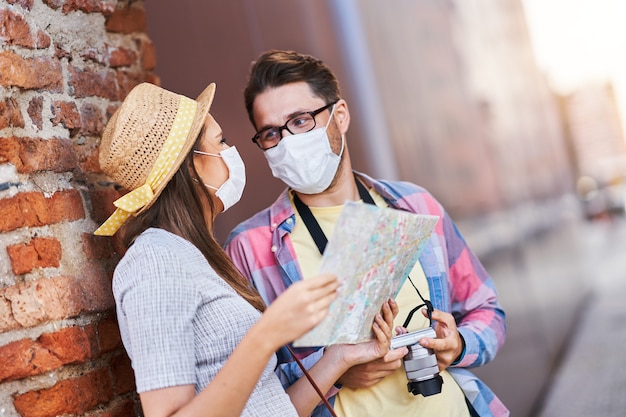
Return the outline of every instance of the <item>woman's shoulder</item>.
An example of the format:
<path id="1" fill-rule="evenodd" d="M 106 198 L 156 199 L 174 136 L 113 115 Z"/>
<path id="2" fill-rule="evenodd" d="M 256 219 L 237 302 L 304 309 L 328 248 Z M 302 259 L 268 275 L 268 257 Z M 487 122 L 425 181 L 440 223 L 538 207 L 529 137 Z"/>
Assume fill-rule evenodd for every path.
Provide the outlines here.
<path id="1" fill-rule="evenodd" d="M 181 237 L 162 229 L 150 228 L 139 235 L 128 249 L 116 267 L 114 277 L 114 284 L 122 279 L 128 283 L 147 277 L 151 281 L 156 283 L 162 280 L 169 282 L 172 276 L 176 276 L 182 279 L 186 276 L 211 275 L 212 269 L 202 254 L 193 244 Z"/>

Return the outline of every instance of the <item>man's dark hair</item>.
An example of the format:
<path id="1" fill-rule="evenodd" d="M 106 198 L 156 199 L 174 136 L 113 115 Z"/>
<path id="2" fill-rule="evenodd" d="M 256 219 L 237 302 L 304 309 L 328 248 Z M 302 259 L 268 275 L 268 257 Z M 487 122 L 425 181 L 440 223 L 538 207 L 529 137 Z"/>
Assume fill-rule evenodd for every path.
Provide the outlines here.
<path id="1" fill-rule="evenodd" d="M 341 99 L 339 84 L 331 69 L 322 61 L 312 56 L 298 53 L 293 51 L 275 50 L 270 50 L 260 55 L 251 65 L 247 85 L 244 91 L 245 106 L 250 120 L 254 126 L 253 113 L 253 104 L 256 97 L 267 89 L 281 86 L 292 83 L 304 81 L 308 84 L 314 94 L 322 98 L 328 103 Z"/>

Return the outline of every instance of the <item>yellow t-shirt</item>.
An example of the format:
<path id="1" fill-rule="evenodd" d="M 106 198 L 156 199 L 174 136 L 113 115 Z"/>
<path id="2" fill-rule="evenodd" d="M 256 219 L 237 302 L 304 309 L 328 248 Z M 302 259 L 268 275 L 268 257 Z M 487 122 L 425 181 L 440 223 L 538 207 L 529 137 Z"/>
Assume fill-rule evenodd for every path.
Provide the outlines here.
<path id="1" fill-rule="evenodd" d="M 334 409 L 338 416 L 346 417 L 387 416 L 432 416 L 469 417 L 469 412 L 460 387 L 447 371 L 440 372 L 444 382 L 441 393 L 427 397 L 420 395 L 415 396 L 408 391 L 407 386 L 408 381 L 403 366 L 394 373 L 386 377 L 382 381 L 370 388 L 354 389 L 345 387 L 340 390 L 335 400 Z M 302 220 L 296 210 L 296 223 L 291 238 L 304 279 L 316 275 L 321 261 L 321 255 Z M 411 309 L 423 303 L 407 278 L 395 299 L 399 307 L 399 313 L 394 322 L 394 326 L 402 325 Z M 331 237 L 342 206 L 309 207 L 326 236 Z M 428 284 L 420 263 L 418 261 L 409 275 L 424 298 L 429 296 Z M 413 316 L 408 328 L 410 332 L 428 327 L 428 320 L 418 310 Z M 377 206 L 386 206 L 384 200 L 375 191 L 369 190 Z"/>

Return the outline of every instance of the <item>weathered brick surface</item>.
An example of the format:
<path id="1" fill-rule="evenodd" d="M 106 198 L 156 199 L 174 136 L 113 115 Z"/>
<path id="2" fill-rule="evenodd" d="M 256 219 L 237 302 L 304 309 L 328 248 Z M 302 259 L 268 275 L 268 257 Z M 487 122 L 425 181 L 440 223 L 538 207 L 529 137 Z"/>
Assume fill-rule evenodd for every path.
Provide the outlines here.
<path id="1" fill-rule="evenodd" d="M 35 192 L 18 193 L 15 197 L 0 200 L 0 232 L 13 230 L 23 227 L 35 227 L 57 223 L 63 221 L 71 221 L 84 218 L 85 214 L 80 195 L 77 190 L 65 190 L 54 193 L 50 198 L 46 198 L 43 193 Z"/>
<path id="2" fill-rule="evenodd" d="M 131 392 L 135 390 L 134 375 L 130 360 L 126 354 L 117 354 L 111 361 L 111 368 L 113 387 L 115 394 L 123 394 Z"/>
<path id="3" fill-rule="evenodd" d="M 61 244 L 56 238 L 39 238 L 33 238 L 30 242 L 15 245 L 11 245 L 7 247 L 8 254 L 11 261 L 13 272 L 17 275 L 25 274 L 35 268 L 55 267 L 59 267 L 59 263 L 62 255 Z"/>
<path id="4" fill-rule="evenodd" d="M 7 98 L 3 101 L 0 101 L 0 129 L 8 127 L 17 127 L 24 128 L 24 120 L 22 116 L 20 108 L 16 100 L 12 98 Z"/>
<path id="5" fill-rule="evenodd" d="M 121 348 L 122 346 L 121 336 L 117 322 L 113 316 L 112 316 L 98 323 L 96 327 L 97 331 L 97 335 L 101 353 L 107 353 Z"/>
<path id="6" fill-rule="evenodd" d="M 89 325 L 84 327 L 75 326 L 65 328 L 53 333 L 46 333 L 41 335 L 38 340 L 41 345 L 64 364 L 75 363 L 81 363 L 89 359 L 98 355 L 98 349 L 94 326 Z"/>
<path id="7" fill-rule="evenodd" d="M 87 103 L 80 107 L 81 130 L 81 134 L 86 135 L 101 135 L 104 127 L 103 118 L 102 113 L 99 107 L 93 104 Z"/>
<path id="8" fill-rule="evenodd" d="M 0 369 L 0 381 L 10 381 L 41 374 L 58 368 L 63 365 L 75 363 L 82 363 L 97 355 L 97 348 L 94 329 L 92 325 L 84 327 L 70 327 L 62 329 L 54 333 L 47 333 L 40 336 L 37 340 L 23 339 L 0 347 L 0 362 L 4 364 Z"/>
<path id="9" fill-rule="evenodd" d="M 115 207 L 112 203 L 124 194 L 111 188 L 105 189 L 95 190 L 89 193 L 93 209 L 92 218 L 98 224 L 102 223 L 115 211 Z"/>
<path id="10" fill-rule="evenodd" d="M 78 378 L 61 381 L 51 388 L 26 393 L 15 397 L 14 404 L 15 408 L 22 417 L 54 417 L 64 414 L 81 414 L 100 404 L 107 404 L 113 397 L 113 392 L 111 380 L 108 371 L 104 369 L 99 369 Z"/>
<path id="11" fill-rule="evenodd" d="M 19 173 L 32 173 L 41 171 L 64 172 L 72 171 L 76 167 L 77 161 L 72 142 L 66 139 L 50 139 L 46 140 L 37 138 L 11 137 L 0 138 L 0 162 L 8 162 L 14 165 Z"/>
<path id="12" fill-rule="evenodd" d="M 50 46 L 51 40 L 49 36 L 40 30 L 35 30 L 33 35 L 33 31 L 22 14 L 15 13 L 8 9 L 0 9 L 0 38 L 4 38 L 7 44 L 21 46 L 29 48 L 46 48 Z"/>
<path id="13" fill-rule="evenodd" d="M 99 153 L 97 144 L 91 143 L 85 143 L 83 144 L 74 144 L 74 151 L 78 159 L 77 164 L 79 170 L 84 173 L 102 173 L 99 163 L 98 158 Z"/>
<path id="14" fill-rule="evenodd" d="M 61 9 L 64 14 L 76 11 L 81 11 L 85 13 L 100 13 L 106 16 L 111 14 L 115 8 L 117 1 L 115 0 L 43 0 L 50 7 L 54 9 Z"/>
<path id="15" fill-rule="evenodd" d="M 109 48 L 108 53 L 108 63 L 110 67 L 114 68 L 131 66 L 136 62 L 138 58 L 135 52 L 125 48 Z"/>
<path id="16" fill-rule="evenodd" d="M 4 295 L 4 291 L 0 291 L 0 332 L 11 330 L 18 328 L 20 325 L 15 319 L 12 310 L 11 306 L 11 302 Z"/>
<path id="17" fill-rule="evenodd" d="M 33 125 L 37 127 L 37 129 L 41 130 L 43 126 L 43 118 L 42 114 L 43 106 L 43 97 L 39 96 L 40 97 L 35 97 L 30 100 L 27 111 Z"/>
<path id="18" fill-rule="evenodd" d="M 134 87 L 140 83 L 146 81 L 148 81 L 145 74 L 139 74 L 121 71 L 117 72 L 117 81 L 119 88 L 119 99 L 122 100 L 132 89 Z"/>
<path id="19" fill-rule="evenodd" d="M 115 101 L 119 98 L 114 72 L 110 71 L 101 71 L 97 72 L 90 69 L 83 69 L 69 65 L 69 71 L 70 77 L 69 84 L 73 89 L 75 97 L 80 98 L 96 96 Z"/>
<path id="20" fill-rule="evenodd" d="M 52 103 L 51 109 L 53 117 L 51 120 L 53 127 L 60 124 L 64 127 L 69 130 L 72 136 L 80 130 L 81 126 L 81 121 L 80 114 L 76 105 L 74 102 L 56 101 Z"/>
<path id="21" fill-rule="evenodd" d="M 13 342 L 0 347 L 0 385 L 19 380 L 20 394 L 14 394 L 15 408 L 21 416 L 82 415 L 86 417 L 129 417 L 135 415 L 134 376 L 123 347 L 113 312 L 114 302 L 111 291 L 112 269 L 124 250 L 118 236 L 112 238 L 94 237 L 88 229 L 91 221 L 80 222 L 87 216 L 99 225 L 113 210 L 112 203 L 125 192 L 106 183 L 98 163 L 98 148 L 103 127 L 123 99 L 134 86 L 145 81 L 161 84 L 152 70 L 156 67 L 156 49 L 145 33 L 146 18 L 143 0 L 43 0 L 35 5 L 34 0 L 8 0 L 0 8 L 0 43 L 8 48 L 0 48 L 0 86 L 7 94 L 0 98 L 0 130 L 11 133 L 0 136 L 0 163 L 18 172 L 20 185 L 0 197 L 0 234 L 9 237 L 0 249 L 10 262 L 12 276 L 2 282 L 0 290 L 0 333 L 20 331 L 20 337 L 8 336 Z M 64 327 L 37 337 L 22 339 L 23 328 L 32 336 L 40 328 L 78 317 L 85 326 Z M 40 375 L 68 375 L 62 369 L 70 364 L 72 372 L 90 372 L 95 366 L 98 370 L 78 378 L 59 382 L 50 388 Z M 116 34 L 101 40 L 94 37 L 106 31 Z M 41 181 L 45 182 L 45 194 L 36 188 Z M 54 190 L 55 174 L 59 174 L 59 189 Z M 41 232 L 27 229 L 42 227 Z"/>
<path id="22" fill-rule="evenodd" d="M 87 266 L 81 277 L 73 277 L 61 276 L 53 278 L 45 278 L 18 284 L 0 291 L 0 300 L 4 299 L 9 303 L 8 308 L 13 316 L 13 320 L 23 327 L 30 327 L 47 321 L 64 319 L 74 317 L 82 313 L 105 311 L 113 308 L 114 302 L 110 285 L 110 274 L 100 265 L 91 264 Z M 14 321 L 10 321 L 5 324 L 10 327 Z M 0 332 L 7 329 L 0 328 Z"/>
<path id="23" fill-rule="evenodd" d="M 106 19 L 106 29 L 111 32 L 129 34 L 137 32 L 141 32 L 145 33 L 147 29 L 147 21 L 144 8 L 133 7 L 132 4 L 128 7 L 124 6 L 117 9 Z"/>
<path id="24" fill-rule="evenodd" d="M 88 233 L 83 233 L 81 237 L 83 245 L 83 250 L 87 258 L 91 260 L 107 259 L 111 258 L 113 252 L 110 239 L 108 237 L 100 236 L 96 236 L 92 234 Z"/>
<path id="25" fill-rule="evenodd" d="M 156 50 L 154 44 L 148 39 L 142 38 L 141 41 L 142 61 L 143 68 L 148 71 L 153 70 L 156 66 Z"/>
<path id="26" fill-rule="evenodd" d="M 0 381 L 9 381 L 24 378 L 29 376 L 36 375 L 49 370 L 56 369 L 62 364 L 60 360 L 52 354 L 40 344 L 28 339 L 23 339 L 4 346 L 0 348 L 0 360 L 4 364 L 0 369 Z"/>
<path id="27" fill-rule="evenodd" d="M 61 92 L 63 87 L 63 76 L 60 62 L 56 59 L 43 57 L 31 58 L 24 58 L 17 54 L 5 51 L 0 53 L 0 85 L 7 87 L 20 87 L 26 89 L 37 89 L 46 90 L 54 92 Z"/>

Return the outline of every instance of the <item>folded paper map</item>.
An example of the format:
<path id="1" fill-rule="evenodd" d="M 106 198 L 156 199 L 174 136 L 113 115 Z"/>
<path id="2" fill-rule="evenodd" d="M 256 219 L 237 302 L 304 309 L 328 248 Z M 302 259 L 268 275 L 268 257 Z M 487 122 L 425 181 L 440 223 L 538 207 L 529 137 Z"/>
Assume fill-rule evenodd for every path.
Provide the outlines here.
<path id="1" fill-rule="evenodd" d="M 338 299 L 331 304 L 327 317 L 316 327 L 294 342 L 294 347 L 318 346 L 342 343 L 359 343 L 373 338 L 372 326 L 375 316 L 387 299 L 393 298 L 415 264 L 439 217 L 431 215 L 421 215 L 388 208 L 383 208 L 368 204 L 349 202 L 343 208 L 323 255 L 319 272 L 336 274 L 341 284 Z"/>

